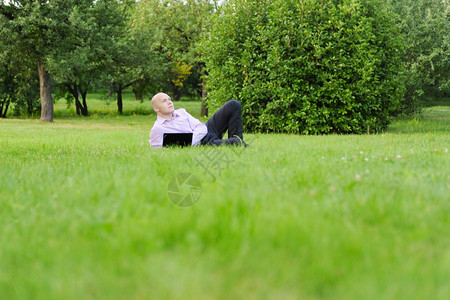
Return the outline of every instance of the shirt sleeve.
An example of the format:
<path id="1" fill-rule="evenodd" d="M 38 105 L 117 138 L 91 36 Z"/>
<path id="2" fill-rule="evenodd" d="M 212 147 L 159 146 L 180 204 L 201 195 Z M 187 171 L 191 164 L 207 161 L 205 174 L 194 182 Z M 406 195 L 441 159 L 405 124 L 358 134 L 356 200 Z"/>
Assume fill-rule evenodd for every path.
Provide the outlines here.
<path id="1" fill-rule="evenodd" d="M 159 126 L 155 126 L 151 129 L 150 133 L 150 137 L 149 142 L 151 147 L 154 148 L 161 148 L 163 143 L 163 133 L 160 127 Z"/>
<path id="2" fill-rule="evenodd" d="M 186 111 L 184 110 L 185 113 L 188 119 L 188 121 L 193 131 L 193 138 L 192 145 L 194 146 L 198 145 L 201 140 L 208 133 L 206 125 L 195 118 Z"/>

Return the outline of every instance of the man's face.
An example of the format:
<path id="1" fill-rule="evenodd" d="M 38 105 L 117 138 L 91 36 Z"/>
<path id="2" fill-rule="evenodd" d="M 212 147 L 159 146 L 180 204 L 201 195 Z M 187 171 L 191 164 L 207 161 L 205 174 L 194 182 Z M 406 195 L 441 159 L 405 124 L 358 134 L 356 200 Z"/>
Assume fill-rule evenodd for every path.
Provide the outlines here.
<path id="1" fill-rule="evenodd" d="M 167 94 L 161 93 L 157 95 L 153 105 L 154 110 L 158 113 L 158 112 L 163 115 L 171 115 L 174 110 L 174 105 L 170 98 Z"/>

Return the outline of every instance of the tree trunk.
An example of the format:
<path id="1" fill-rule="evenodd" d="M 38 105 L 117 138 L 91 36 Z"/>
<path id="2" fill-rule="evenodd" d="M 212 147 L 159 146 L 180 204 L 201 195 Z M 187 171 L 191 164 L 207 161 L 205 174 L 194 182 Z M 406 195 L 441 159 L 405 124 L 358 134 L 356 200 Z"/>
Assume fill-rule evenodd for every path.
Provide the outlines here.
<path id="1" fill-rule="evenodd" d="M 41 114 L 40 121 L 53 122 L 53 103 L 51 91 L 51 87 L 50 74 L 47 72 L 42 64 L 41 59 L 38 62 L 39 79 L 40 87 L 41 109 Z"/>
<path id="2" fill-rule="evenodd" d="M 0 117 L 3 118 L 3 107 L 5 102 L 6 104 L 6 98 L 5 100 L 1 100 L 0 103 Z"/>
<path id="3" fill-rule="evenodd" d="M 114 92 L 114 84 L 113 82 L 109 82 L 108 96 L 106 97 L 111 98 L 113 96 Z"/>
<path id="4" fill-rule="evenodd" d="M 81 103 L 79 101 L 78 97 L 75 97 L 75 98 L 76 114 L 79 115 L 81 114 Z"/>
<path id="5" fill-rule="evenodd" d="M 143 100 L 143 86 L 144 84 L 142 79 L 138 79 L 132 86 L 132 92 L 134 93 L 135 97 L 136 100 L 141 101 Z"/>
<path id="6" fill-rule="evenodd" d="M 141 91 L 137 90 L 133 87 L 132 90 L 133 94 L 134 92 L 135 98 L 138 101 L 142 101 L 143 99 L 143 93 Z"/>
<path id="7" fill-rule="evenodd" d="M 79 115 L 81 114 L 82 106 L 79 100 L 79 93 L 77 85 L 72 86 L 69 84 L 67 84 L 65 85 L 68 90 L 72 95 L 74 97 L 76 110 L 76 114 Z"/>
<path id="8" fill-rule="evenodd" d="M 2 118 L 6 118 L 6 115 L 9 107 L 10 101 L 9 96 L 8 98 L 2 101 L 0 101 L 1 102 L 0 107 L 0 117 Z"/>
<path id="9" fill-rule="evenodd" d="M 200 115 L 201 117 L 206 116 L 207 118 L 208 114 L 208 109 L 206 106 L 207 99 L 206 82 L 206 73 L 204 70 L 203 66 L 200 66 L 200 73 L 202 81 L 201 86 L 201 98 L 202 96 L 201 111 Z"/>
<path id="10" fill-rule="evenodd" d="M 201 111 L 201 112 L 200 116 L 203 117 L 207 117 L 208 115 L 208 108 L 206 106 L 206 101 L 207 103 L 206 96 L 204 98 L 202 95 Z"/>
<path id="11" fill-rule="evenodd" d="M 117 102 L 118 110 L 119 114 L 122 114 L 123 110 L 123 109 L 122 92 L 123 88 L 121 84 L 118 84 L 116 92 L 117 94 Z"/>
<path id="12" fill-rule="evenodd" d="M 76 112 L 76 113 L 79 117 L 80 114 L 81 116 L 82 106 L 79 100 L 79 93 L 77 88 L 76 87 L 72 90 L 72 94 L 75 100 Z"/>
<path id="13" fill-rule="evenodd" d="M 178 86 L 172 83 L 169 85 L 171 86 L 172 94 L 172 100 L 176 101 L 180 101 L 182 93 L 181 92 L 181 91 Z"/>
<path id="14" fill-rule="evenodd" d="M 88 110 L 86 98 L 87 92 L 87 90 L 80 92 L 83 100 L 82 108 L 82 112 L 83 116 L 88 116 Z"/>
<path id="15" fill-rule="evenodd" d="M 26 101 L 27 107 L 27 111 L 29 116 L 32 116 L 33 112 L 33 98 L 31 97 L 27 97 Z"/>

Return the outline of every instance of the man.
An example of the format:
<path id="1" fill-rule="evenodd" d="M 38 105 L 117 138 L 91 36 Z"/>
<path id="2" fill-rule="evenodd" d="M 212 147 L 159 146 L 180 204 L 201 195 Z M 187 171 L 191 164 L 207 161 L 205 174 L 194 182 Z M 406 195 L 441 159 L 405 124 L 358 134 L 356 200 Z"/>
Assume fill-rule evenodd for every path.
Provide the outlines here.
<path id="1" fill-rule="evenodd" d="M 151 100 L 152 106 L 157 115 L 157 119 L 153 127 L 150 132 L 150 143 L 151 147 L 156 148 L 162 147 L 164 133 L 193 133 L 192 146 L 202 145 L 247 145 L 243 140 L 243 134 L 241 114 L 241 106 L 239 102 L 235 100 L 231 100 L 226 103 L 204 124 L 192 116 L 184 109 L 175 109 L 170 97 L 164 93 L 158 93 Z M 228 139 L 222 139 L 223 135 L 228 129 Z"/>

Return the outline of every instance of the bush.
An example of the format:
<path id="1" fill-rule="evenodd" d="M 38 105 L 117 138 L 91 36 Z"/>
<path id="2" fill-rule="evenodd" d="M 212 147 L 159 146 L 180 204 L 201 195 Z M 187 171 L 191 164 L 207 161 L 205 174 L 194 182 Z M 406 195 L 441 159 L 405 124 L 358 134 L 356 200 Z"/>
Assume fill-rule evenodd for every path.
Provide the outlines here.
<path id="1" fill-rule="evenodd" d="M 405 47 L 405 65 L 406 91 L 404 99 L 402 102 L 402 111 L 407 113 L 420 111 L 420 107 L 432 104 L 430 100 L 439 97 L 449 97 L 450 93 L 450 57 L 449 53 L 450 49 L 450 9 L 449 2 L 440 0 L 389 0 L 392 10 L 400 16 L 399 23 Z"/>
<path id="2" fill-rule="evenodd" d="M 400 74 L 402 57 L 401 39 L 393 17 L 381 1 L 373 0 L 325 0 L 321 1 L 309 0 L 249 0 L 245 1 L 229 1 L 217 15 L 209 36 L 201 44 L 208 71 L 209 105 L 215 108 L 232 98 L 242 101 L 243 109 L 243 120 L 246 131 L 302 133 L 307 134 L 336 133 L 358 133 L 381 130 L 387 127 L 391 116 L 395 113 L 404 90 Z"/>

